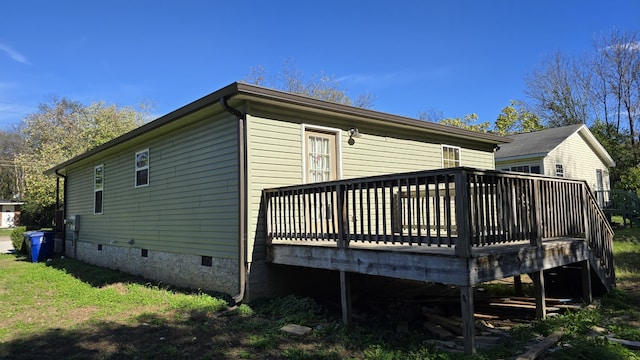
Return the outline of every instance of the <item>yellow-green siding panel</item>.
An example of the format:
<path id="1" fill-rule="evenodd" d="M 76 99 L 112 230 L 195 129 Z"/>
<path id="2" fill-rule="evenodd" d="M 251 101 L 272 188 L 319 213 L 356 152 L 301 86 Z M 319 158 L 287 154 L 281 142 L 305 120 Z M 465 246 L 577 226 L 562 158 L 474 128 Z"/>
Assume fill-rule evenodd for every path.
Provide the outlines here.
<path id="1" fill-rule="evenodd" d="M 238 259 L 238 185 L 237 120 L 228 115 L 204 120 L 153 139 L 112 156 L 95 160 L 93 165 L 68 170 L 67 215 L 80 215 L 79 241 L 118 246 L 129 246 L 166 252 L 204 255 L 222 258 Z M 134 153 L 147 148 L 150 155 L 149 186 L 135 188 L 134 183 L 135 176 Z M 104 178 L 103 215 L 93 215 L 93 166 L 104 163 Z M 133 239 L 134 245 L 127 244 Z"/>

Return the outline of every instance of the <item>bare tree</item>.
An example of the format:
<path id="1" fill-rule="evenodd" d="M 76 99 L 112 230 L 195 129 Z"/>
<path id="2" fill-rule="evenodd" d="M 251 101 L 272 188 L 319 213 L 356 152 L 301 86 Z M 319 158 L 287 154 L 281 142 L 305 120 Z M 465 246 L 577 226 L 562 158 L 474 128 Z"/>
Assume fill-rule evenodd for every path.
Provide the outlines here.
<path id="1" fill-rule="evenodd" d="M 418 119 L 426 121 L 435 122 L 437 123 L 444 119 L 445 117 L 442 111 L 434 108 L 429 108 L 428 110 L 422 111 L 418 114 Z"/>
<path id="2" fill-rule="evenodd" d="M 553 127 L 589 122 L 591 113 L 590 108 L 590 77 L 585 64 L 579 60 L 567 58 L 558 51 L 552 55 L 544 59 L 540 68 L 534 71 L 526 77 L 526 85 L 525 94 L 532 99 L 535 112 L 546 121 L 548 126 Z"/>
<path id="3" fill-rule="evenodd" d="M 608 124 L 609 112 L 613 110 L 616 123 L 616 130 L 620 131 L 621 126 L 628 126 L 631 143 L 634 144 L 637 140 L 636 130 L 639 125 L 640 114 L 640 42 L 635 33 L 622 33 L 618 31 L 612 31 L 608 36 L 604 36 L 594 41 L 594 46 L 597 53 L 595 63 L 599 81 L 599 91 L 597 97 L 601 102 Z"/>
<path id="4" fill-rule="evenodd" d="M 370 108 L 373 106 L 374 98 L 372 94 L 367 92 L 359 95 L 354 98 L 350 97 L 347 92 L 341 85 L 334 75 L 327 75 L 322 73 L 309 79 L 300 71 L 292 60 L 285 60 L 283 64 L 281 72 L 274 75 L 268 73 L 265 68 L 260 65 L 251 68 L 249 74 L 245 76 L 243 81 L 247 83 L 281 90 L 322 100 L 336 103 L 364 108 Z"/>

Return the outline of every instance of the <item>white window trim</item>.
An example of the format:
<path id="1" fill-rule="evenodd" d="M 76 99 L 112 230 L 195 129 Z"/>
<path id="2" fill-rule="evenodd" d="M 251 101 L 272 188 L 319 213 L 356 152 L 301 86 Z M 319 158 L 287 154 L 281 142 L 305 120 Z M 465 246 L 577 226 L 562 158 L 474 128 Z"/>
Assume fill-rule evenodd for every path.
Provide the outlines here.
<path id="1" fill-rule="evenodd" d="M 459 158 L 459 162 L 458 166 L 463 166 L 462 163 L 462 152 L 460 147 L 456 146 L 449 145 L 445 144 L 441 144 L 441 166 L 444 170 L 445 166 L 444 165 L 445 158 L 444 160 L 445 147 L 448 148 L 456 149 L 458 150 Z"/>
<path id="2" fill-rule="evenodd" d="M 342 130 L 337 128 L 324 127 L 306 124 L 301 124 L 301 140 L 302 148 L 301 146 L 302 169 L 301 168 L 303 183 L 307 184 L 307 161 L 305 153 L 307 146 L 307 140 L 306 131 L 319 131 L 335 135 L 336 139 L 336 169 L 337 173 L 336 176 L 337 180 L 342 180 Z"/>
<path id="3" fill-rule="evenodd" d="M 94 215 L 100 215 L 104 213 L 104 191 L 105 181 L 104 168 L 104 164 L 101 164 L 94 167 L 93 178 L 94 183 L 93 202 L 93 211 Z M 96 185 L 96 171 L 98 168 L 102 168 L 102 188 L 97 190 Z M 96 192 L 98 192 L 99 191 L 103 192 L 102 193 L 102 202 L 100 212 L 96 212 Z"/>
<path id="4" fill-rule="evenodd" d="M 138 151 L 135 153 L 134 162 L 134 187 L 137 188 L 149 186 L 150 180 L 150 155 L 149 148 L 146 148 L 146 149 Z M 138 168 L 137 165 L 137 159 L 138 155 L 146 152 L 149 159 L 146 166 L 144 167 Z M 137 175 L 138 171 L 143 170 L 144 170 L 147 169 L 147 182 L 146 184 L 138 185 L 137 182 Z"/>

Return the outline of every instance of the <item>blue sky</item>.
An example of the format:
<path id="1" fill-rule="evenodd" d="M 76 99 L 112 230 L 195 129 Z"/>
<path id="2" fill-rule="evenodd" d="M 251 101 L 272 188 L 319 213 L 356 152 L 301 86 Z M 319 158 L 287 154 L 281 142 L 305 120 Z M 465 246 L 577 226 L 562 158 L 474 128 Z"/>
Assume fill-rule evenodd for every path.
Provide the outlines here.
<path id="1" fill-rule="evenodd" d="M 369 91 L 375 96 L 374 110 L 416 118 L 421 111 L 437 110 L 447 117 L 460 117 L 475 112 L 481 121 L 492 121 L 512 99 L 524 99 L 525 76 L 539 66 L 542 58 L 558 50 L 567 55 L 580 55 L 591 52 L 594 37 L 609 33 L 614 28 L 626 32 L 638 32 L 640 0 L 495 1 L 354 1 L 342 0 L 300 1 L 112 0 L 108 1 L 52 0 L 3 1 L 0 25 L 0 128 L 16 123 L 53 97 L 64 97 L 87 104 L 100 100 L 121 106 L 151 102 L 154 115 L 165 114 L 246 76 L 252 67 L 261 65 L 272 75 L 280 71 L 285 60 L 292 60 L 307 77 L 323 73 L 335 76 L 352 96 Z"/>

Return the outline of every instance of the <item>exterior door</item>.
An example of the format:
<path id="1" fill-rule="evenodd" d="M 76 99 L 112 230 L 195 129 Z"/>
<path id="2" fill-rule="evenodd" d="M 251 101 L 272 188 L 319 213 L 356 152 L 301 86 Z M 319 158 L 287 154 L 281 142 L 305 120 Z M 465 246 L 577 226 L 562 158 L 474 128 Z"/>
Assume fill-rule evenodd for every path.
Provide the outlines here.
<path id="1" fill-rule="evenodd" d="M 306 157 L 307 161 L 306 178 L 307 183 L 337 180 L 336 135 L 332 134 L 306 130 Z"/>
<path id="2" fill-rule="evenodd" d="M 336 135 L 337 134 L 306 130 L 305 134 L 306 146 L 305 151 L 306 165 L 305 174 L 307 183 L 323 182 L 337 180 L 337 158 Z M 335 193 L 322 190 L 314 194 L 308 195 L 308 205 L 305 209 L 307 232 L 315 234 L 322 238 L 328 238 L 337 231 L 337 224 L 334 220 L 336 197 Z"/>

